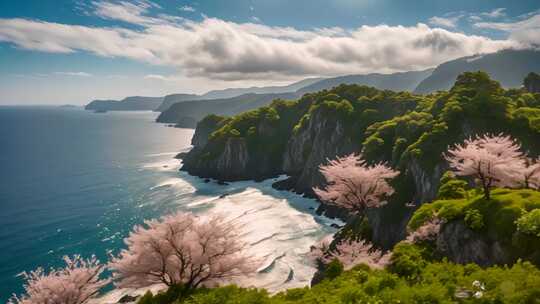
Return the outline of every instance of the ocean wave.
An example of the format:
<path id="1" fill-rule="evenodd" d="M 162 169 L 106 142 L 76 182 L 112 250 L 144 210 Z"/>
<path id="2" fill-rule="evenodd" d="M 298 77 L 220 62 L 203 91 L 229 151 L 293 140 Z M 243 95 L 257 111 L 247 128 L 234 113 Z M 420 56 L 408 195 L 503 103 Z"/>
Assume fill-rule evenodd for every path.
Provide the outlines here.
<path id="1" fill-rule="evenodd" d="M 254 242 L 250 243 L 251 246 L 254 246 L 270 239 L 271 239 L 280 234 L 279 232 L 276 232 L 266 237 L 261 238 L 261 239 Z"/>
<path id="2" fill-rule="evenodd" d="M 275 257 L 270 260 L 269 259 L 269 263 L 265 264 L 258 269 L 257 272 L 258 273 L 267 273 L 271 272 L 274 268 L 276 264 L 276 262 L 284 257 L 285 257 L 286 253 L 285 252 Z"/>
<path id="3" fill-rule="evenodd" d="M 166 152 L 150 154 L 145 155 L 145 157 L 154 157 L 167 156 L 176 155 L 180 152 L 176 151 L 171 151 L 173 152 Z"/>

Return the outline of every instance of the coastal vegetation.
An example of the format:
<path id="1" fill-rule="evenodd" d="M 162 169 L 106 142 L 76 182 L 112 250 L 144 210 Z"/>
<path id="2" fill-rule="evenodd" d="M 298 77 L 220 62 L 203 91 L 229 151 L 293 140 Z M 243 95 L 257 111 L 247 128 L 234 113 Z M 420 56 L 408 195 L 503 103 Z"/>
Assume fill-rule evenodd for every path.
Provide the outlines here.
<path id="1" fill-rule="evenodd" d="M 540 94 L 521 89 L 504 89 L 483 72 L 460 74 L 451 90 L 424 95 L 379 90 L 365 86 L 341 85 L 333 89 L 305 95 L 296 101 L 276 100 L 267 106 L 231 117 L 209 116 L 200 122 L 193 140 L 195 148 L 184 159 L 189 172 L 195 168 L 209 170 L 205 175 L 227 179 L 227 172 L 234 170 L 234 179 L 255 177 L 246 173 L 256 166 L 274 171 L 254 171 L 259 175 L 289 172 L 298 181 L 304 179 L 304 193 L 317 197 L 325 208 L 341 211 L 347 224 L 331 239 L 320 240 L 305 257 L 318 268 L 311 287 L 287 290 L 270 296 L 267 290 L 228 285 L 240 276 L 251 276 L 257 271 L 256 261 L 246 254 L 241 229 L 222 216 L 202 217 L 181 213 L 170 215 L 135 228 L 126 241 L 127 248 L 104 266 L 93 260 L 68 265 L 66 269 L 45 273 L 42 269 L 27 277 L 26 295 L 12 298 L 12 303 L 45 303 L 41 299 L 58 296 L 63 304 L 84 304 L 110 279 L 97 277 L 105 267 L 113 272 L 112 280 L 119 287 L 147 287 L 157 283 L 168 287 L 162 292 L 154 295 L 149 292 L 137 301 L 141 304 L 197 303 L 530 303 L 540 303 L 540 166 L 537 159 L 540 149 Z M 78 273 L 94 273 L 93 279 L 79 286 L 71 284 L 68 289 L 89 290 L 82 301 L 61 293 L 71 272 Z M 36 288 L 50 283 L 61 289 Z"/>

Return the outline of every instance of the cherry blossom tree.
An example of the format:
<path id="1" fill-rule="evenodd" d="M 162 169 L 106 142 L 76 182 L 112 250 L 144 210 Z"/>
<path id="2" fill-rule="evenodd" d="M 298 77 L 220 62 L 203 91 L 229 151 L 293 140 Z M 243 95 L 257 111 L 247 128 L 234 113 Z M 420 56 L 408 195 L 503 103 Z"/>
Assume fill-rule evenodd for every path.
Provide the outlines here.
<path id="1" fill-rule="evenodd" d="M 523 181 L 523 187 L 528 188 L 540 190 L 540 159 L 535 160 L 527 158 L 525 162 L 525 166 L 522 171 Z"/>
<path id="2" fill-rule="evenodd" d="M 457 145 L 444 156 L 455 173 L 460 176 L 471 176 L 477 179 L 483 190 L 486 199 L 490 199 L 490 192 L 491 188 L 496 186 L 503 187 L 514 187 L 519 185 L 522 179 L 522 174 L 524 167 L 524 154 L 520 151 L 521 146 L 510 137 L 501 134 L 495 136 L 489 135 L 468 139 L 461 145 Z"/>
<path id="3" fill-rule="evenodd" d="M 146 221 L 144 226 L 136 226 L 124 243 L 129 247 L 122 251 L 118 257 L 114 257 L 109 265 L 113 273 L 113 277 L 118 287 L 144 287 L 156 284 L 163 284 L 170 286 L 183 283 L 186 288 L 196 288 L 202 285 L 211 285 L 219 282 L 256 271 L 255 259 L 245 254 L 245 245 L 242 241 L 237 226 L 220 215 L 215 215 L 204 217 L 197 217 L 190 213 L 180 212 L 172 215 L 165 216 L 158 220 Z"/>
<path id="4" fill-rule="evenodd" d="M 322 201 L 327 202 L 346 209 L 352 212 L 363 216 L 366 209 L 370 208 L 379 207 L 385 203 L 384 199 L 392 194 L 394 190 L 388 183 L 389 180 L 397 176 L 399 172 L 392 169 L 381 163 L 370 166 L 368 166 L 361 155 L 350 154 L 350 155 L 329 161 L 329 165 L 320 165 L 320 171 L 325 179 L 327 184 L 324 189 L 314 188 L 315 193 Z"/>
<path id="5" fill-rule="evenodd" d="M 343 265 L 345 270 L 348 270 L 359 264 L 365 264 L 374 269 L 381 269 L 387 266 L 390 261 L 391 253 L 384 253 L 365 240 L 353 241 L 343 241 L 336 245 L 334 249 L 330 248 L 328 240 L 323 240 L 317 245 L 313 247 L 310 253 L 311 257 L 316 261 L 326 265 L 336 259 Z"/>
<path id="6" fill-rule="evenodd" d="M 409 234 L 406 239 L 406 242 L 411 243 L 418 243 L 424 241 L 432 241 L 436 240 L 440 232 L 441 225 L 443 224 L 443 221 L 436 217 L 435 217 L 425 223 L 414 231 Z"/>
<path id="7" fill-rule="evenodd" d="M 53 267 L 47 274 L 43 268 L 38 268 L 34 271 L 21 273 L 21 275 L 26 281 L 24 287 L 26 294 L 19 297 L 14 294 L 8 303 L 13 304 L 47 304 L 51 303 L 74 304 L 82 304 L 86 303 L 97 295 L 100 289 L 109 283 L 111 279 L 100 279 L 100 276 L 105 269 L 93 255 L 90 259 L 82 259 L 80 256 L 76 255 L 72 258 L 65 256 L 64 259 L 67 267 L 55 269 Z"/>

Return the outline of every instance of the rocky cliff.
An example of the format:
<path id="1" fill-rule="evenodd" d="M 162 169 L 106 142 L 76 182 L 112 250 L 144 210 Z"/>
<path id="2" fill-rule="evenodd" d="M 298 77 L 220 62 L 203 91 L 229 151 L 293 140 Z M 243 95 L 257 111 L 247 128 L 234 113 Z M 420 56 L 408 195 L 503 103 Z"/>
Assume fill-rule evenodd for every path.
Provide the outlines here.
<path id="1" fill-rule="evenodd" d="M 525 150 L 538 151 L 538 135 L 540 131 L 534 123 L 540 114 L 535 108 L 540 100 L 532 99 L 525 90 L 505 90 L 483 72 L 461 74 L 450 91 L 424 96 L 401 92 L 383 91 L 368 87 L 352 85 L 342 85 L 331 90 L 305 95 L 296 102 L 279 102 L 263 108 L 226 119 L 220 124 L 199 125 L 195 133 L 193 150 L 185 157 L 183 169 L 196 175 L 227 180 L 260 179 L 284 173 L 290 177 L 286 180 L 276 183 L 276 188 L 313 196 L 313 187 L 321 186 L 323 181 L 318 169 L 320 165 L 331 159 L 351 153 L 362 153 L 369 164 L 384 162 L 401 172 L 392 182 L 395 192 L 384 207 L 368 211 L 368 218 L 372 231 L 372 241 L 383 248 L 390 248 L 405 237 L 408 220 L 418 207 L 435 199 L 438 191 L 440 178 L 447 169 L 446 163 L 442 157 L 448 146 L 462 141 L 467 135 L 504 132 L 511 134 L 522 142 Z M 323 203 L 317 212 L 351 221 L 347 212 Z M 526 101 L 516 102 L 526 97 L 530 98 Z"/>

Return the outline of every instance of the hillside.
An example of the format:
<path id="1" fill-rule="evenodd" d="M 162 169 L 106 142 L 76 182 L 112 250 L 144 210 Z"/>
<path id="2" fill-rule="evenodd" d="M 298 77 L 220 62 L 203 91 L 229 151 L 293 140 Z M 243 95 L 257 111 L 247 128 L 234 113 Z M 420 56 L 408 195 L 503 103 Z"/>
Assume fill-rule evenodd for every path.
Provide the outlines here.
<path id="1" fill-rule="evenodd" d="M 243 96 L 249 98 L 255 94 L 277 94 L 294 92 L 303 87 L 322 80 L 324 78 L 308 78 L 288 85 L 282 86 L 251 87 L 247 88 L 230 88 L 219 90 L 213 90 L 201 95 L 191 94 L 173 94 L 165 96 L 162 103 L 156 111 L 163 112 L 170 108 L 174 104 L 179 102 L 200 100 L 207 101 L 212 100 L 221 101 L 237 97 Z M 188 118 L 183 118 L 180 120 L 187 120 L 185 119 L 194 120 L 193 116 Z M 206 114 L 211 114 L 210 112 Z"/>
<path id="2" fill-rule="evenodd" d="M 163 99 L 162 103 L 159 106 L 155 111 L 159 112 L 163 112 L 170 108 L 170 106 L 178 102 L 186 101 L 191 100 L 196 100 L 200 99 L 200 96 L 195 94 L 169 94 L 171 95 L 166 95 Z"/>
<path id="3" fill-rule="evenodd" d="M 299 94 L 311 93 L 335 87 L 341 84 L 354 84 L 370 86 L 383 90 L 404 91 L 412 91 L 426 78 L 431 75 L 433 69 L 429 69 L 427 70 L 388 74 L 377 74 L 377 73 L 362 75 L 349 75 L 325 79 L 304 87 L 298 90 Z"/>
<path id="4" fill-rule="evenodd" d="M 540 150 L 540 128 L 537 123 L 540 116 L 540 94 L 533 95 L 523 90 L 506 90 L 484 73 L 467 73 L 460 75 L 450 91 L 425 96 L 402 92 L 383 91 L 368 87 L 353 85 L 341 85 L 331 90 L 305 95 L 298 100 L 289 102 L 277 101 L 266 107 L 244 113 L 231 118 L 221 118 L 217 124 L 199 124 L 193 139 L 194 147 L 184 159 L 183 170 L 195 175 L 226 180 L 259 179 L 286 173 L 290 179 L 276 186 L 313 196 L 312 188 L 323 183 L 317 167 L 331 157 L 361 151 L 369 162 L 384 161 L 403 172 L 395 182 L 396 193 L 385 207 L 370 215 L 374 242 L 388 249 L 404 237 L 408 220 L 414 210 L 406 207 L 406 203 L 413 202 L 417 204 L 433 200 L 436 196 L 440 179 L 447 166 L 441 156 L 448 146 L 474 134 L 487 132 L 511 134 L 522 142 L 525 150 L 532 151 L 537 155 Z M 330 215 L 344 215 L 340 211 L 323 205 L 320 209 Z"/>
<path id="5" fill-rule="evenodd" d="M 446 90 L 450 89 L 457 76 L 463 72 L 472 71 L 484 71 L 489 74 L 491 78 L 501 83 L 504 88 L 514 88 L 522 86 L 522 79 L 530 72 L 540 72 L 540 51 L 534 50 L 504 50 L 495 53 L 461 58 L 444 63 L 438 66 L 433 73 L 419 84 L 413 92 L 422 94 L 434 92 L 438 90 Z"/>
<path id="6" fill-rule="evenodd" d="M 119 101 L 113 100 L 95 100 L 91 102 L 85 106 L 85 110 L 92 110 L 97 112 L 116 111 L 153 111 L 157 109 L 160 105 L 162 103 L 163 97 L 150 97 L 132 96 Z"/>
<path id="7" fill-rule="evenodd" d="M 448 169 L 448 147 L 476 134 L 508 134 L 521 143 L 520 147 L 510 139 L 510 143 L 534 159 L 540 154 L 540 94 L 521 89 L 504 89 L 484 72 L 467 72 L 458 76 L 451 90 L 423 96 L 404 92 L 382 91 L 368 86 L 342 85 L 332 89 L 305 95 L 295 101 L 274 100 L 270 105 L 229 117 L 209 115 L 199 122 L 192 140 L 194 148 L 184 157 L 182 170 L 195 175 L 226 180 L 261 179 L 281 174 L 291 176 L 285 183 L 278 182 L 275 187 L 312 195 L 312 187 L 323 185 L 318 166 L 337 156 L 361 151 L 369 164 L 384 162 L 401 173 L 390 183 L 394 191 L 384 205 L 359 214 L 336 209 L 322 203 L 320 211 L 346 219 L 346 225 L 335 234 L 331 242 L 314 244 L 305 257 L 318 265 L 310 287 L 291 289 L 272 295 L 265 289 L 243 288 L 232 285 L 209 288 L 189 289 L 183 285 L 175 286 L 155 295 L 149 292 L 140 298 L 138 304 L 201 303 L 211 304 L 329 303 L 537 303 L 540 296 L 540 195 L 537 180 L 515 175 L 520 181 L 505 188 L 493 184 L 490 194 L 471 177 L 458 177 Z M 488 143 L 500 159 L 510 154 L 522 159 L 526 156 L 503 150 L 493 141 Z M 526 87 L 536 89 L 538 75 L 529 74 Z M 472 160 L 485 154 L 477 151 L 478 155 L 469 156 L 465 161 L 476 167 Z M 347 180 L 353 171 L 342 168 Z M 348 181 L 347 188 L 355 186 L 354 182 Z M 348 195 L 359 193 L 343 191 Z"/>
<path id="8" fill-rule="evenodd" d="M 175 124 L 187 121 L 192 123 L 178 125 L 182 127 L 192 128 L 196 126 L 196 122 L 200 120 L 207 115 L 211 114 L 226 115 L 235 115 L 248 110 L 268 105 L 273 99 L 293 99 L 297 97 L 294 93 L 268 94 L 254 94 L 252 93 L 230 98 L 205 100 L 187 101 L 174 104 L 168 109 L 160 114 L 156 121 L 162 123 L 171 123 Z"/>
<path id="9" fill-rule="evenodd" d="M 199 96 L 195 99 L 187 101 L 180 99 L 174 101 L 166 97 L 160 110 L 169 107 L 170 110 L 164 111 L 157 120 L 158 122 L 179 124 L 183 127 L 194 127 L 193 121 L 198 121 L 207 114 L 232 115 L 269 104 L 272 99 L 282 98 L 283 99 L 295 99 L 306 93 L 330 89 L 341 84 L 352 84 L 373 86 L 382 90 L 387 89 L 398 91 L 412 91 L 420 81 L 429 76 L 432 70 L 410 72 L 389 74 L 349 75 L 326 79 L 314 78 L 308 79 L 283 87 L 269 87 L 245 89 L 230 89 L 219 91 L 215 91 Z M 212 96 L 218 96 L 223 93 L 230 94 L 242 92 L 246 90 L 252 90 L 260 93 L 251 93 L 229 98 L 213 99 L 205 99 L 205 97 Z M 170 108 L 170 103 L 182 101 L 182 105 L 177 105 L 173 108 Z M 260 92 L 281 91 L 287 92 L 280 95 L 273 93 L 262 93 Z M 185 97 L 185 94 L 180 94 L 181 99 Z M 214 93 L 221 92 L 217 95 Z"/>
<path id="10" fill-rule="evenodd" d="M 249 87 L 251 88 L 231 88 L 219 90 L 213 90 L 201 95 L 201 99 L 225 99 L 247 94 L 277 94 L 294 92 L 304 87 L 323 80 L 323 78 L 307 78 L 291 84 L 283 86 Z"/>

